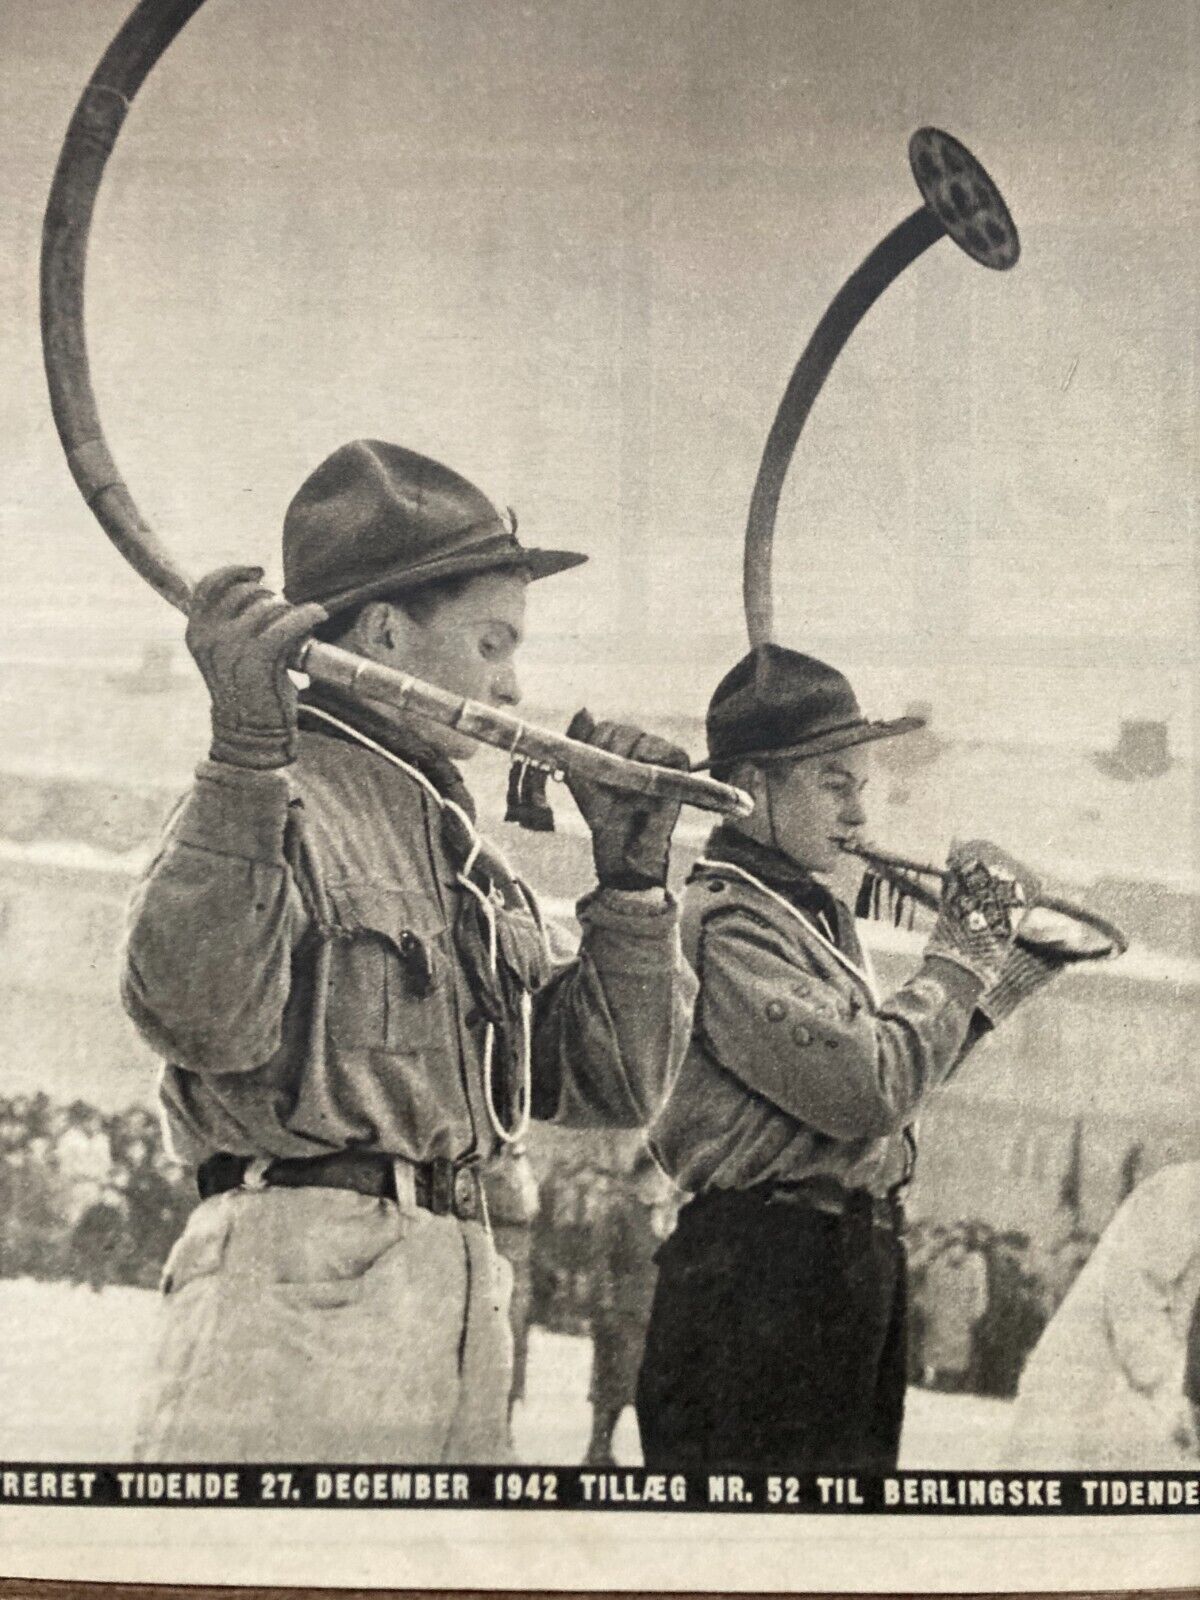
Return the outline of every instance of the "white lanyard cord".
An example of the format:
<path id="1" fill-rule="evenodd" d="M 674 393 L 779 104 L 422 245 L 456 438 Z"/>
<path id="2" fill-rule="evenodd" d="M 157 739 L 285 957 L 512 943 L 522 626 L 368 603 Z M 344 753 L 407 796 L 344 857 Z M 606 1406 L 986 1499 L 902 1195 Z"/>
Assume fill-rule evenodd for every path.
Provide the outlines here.
<path id="1" fill-rule="evenodd" d="M 490 897 L 469 876 L 482 850 L 483 840 L 466 811 L 454 801 L 443 795 L 425 775 L 372 738 L 316 706 L 305 704 L 304 711 L 331 725 L 393 765 L 419 784 L 439 808 L 453 812 L 465 828 L 470 844 L 466 859 L 455 875 L 459 886 L 474 897 L 482 910 L 488 932 L 488 962 L 493 985 L 498 983 L 499 952 L 496 908 Z M 495 1104 L 492 1077 L 495 1043 L 495 1027 L 490 1021 L 485 1023 L 483 1046 L 483 1082 L 488 1119 L 496 1136 L 503 1144 L 517 1144 L 527 1136 L 531 1118 L 532 1096 L 532 1002 L 528 991 L 522 986 L 520 1006 L 521 1036 L 521 1081 L 517 1119 L 513 1129 L 505 1128 Z M 504 869 L 512 879 L 512 872 L 500 851 L 491 846 Z"/>
<path id="2" fill-rule="evenodd" d="M 695 864 L 722 872 L 731 872 L 757 888 L 764 894 L 778 904 L 815 936 L 823 946 L 866 987 L 873 1000 L 878 1004 L 879 998 L 872 972 L 869 967 L 865 970 L 852 961 L 833 941 L 829 939 L 785 897 L 771 888 L 752 873 L 731 862 L 701 857 Z"/>

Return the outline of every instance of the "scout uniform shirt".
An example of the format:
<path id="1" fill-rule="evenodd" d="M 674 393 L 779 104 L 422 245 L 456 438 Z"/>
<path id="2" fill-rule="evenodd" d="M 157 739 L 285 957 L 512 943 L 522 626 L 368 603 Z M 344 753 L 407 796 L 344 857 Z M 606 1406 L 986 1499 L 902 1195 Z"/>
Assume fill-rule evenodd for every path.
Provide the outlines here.
<path id="1" fill-rule="evenodd" d="M 499 1039 L 518 1025 L 495 1006 L 529 994 L 534 1115 L 578 1126 L 639 1126 L 656 1113 L 686 1045 L 693 985 L 680 953 L 675 905 L 601 888 L 579 903 L 582 943 L 574 962 L 552 966 L 531 900 L 497 863 L 481 859 L 508 989 L 498 997 L 481 994 L 462 958 L 462 854 L 451 847 L 436 793 L 380 754 L 322 724 L 308 722 L 294 766 L 261 773 L 205 762 L 133 904 L 123 988 L 126 1006 L 143 1036 L 166 1061 L 160 1087 L 169 1133 L 179 1159 L 197 1164 L 219 1151 L 250 1157 L 305 1158 L 353 1148 L 423 1162 L 485 1160 L 498 1145 L 484 1062 L 489 1004 Z"/>
<path id="2" fill-rule="evenodd" d="M 655 1152 L 678 1186 L 693 1193 L 823 1177 L 883 1199 L 911 1176 L 914 1143 L 910 1125 L 925 1095 L 952 1073 L 982 1028 L 973 1015 L 981 981 L 954 963 L 932 957 L 889 999 L 879 1002 L 848 908 L 781 854 L 720 828 L 688 881 L 683 912 L 683 944 L 700 982 L 690 1049 L 652 1135 Z"/>

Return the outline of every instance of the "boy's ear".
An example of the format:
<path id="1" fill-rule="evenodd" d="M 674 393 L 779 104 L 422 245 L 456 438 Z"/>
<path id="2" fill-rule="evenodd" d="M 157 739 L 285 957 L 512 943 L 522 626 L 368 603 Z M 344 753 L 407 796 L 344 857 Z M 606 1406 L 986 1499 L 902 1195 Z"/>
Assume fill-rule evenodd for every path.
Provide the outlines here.
<path id="1" fill-rule="evenodd" d="M 394 607 L 381 600 L 373 600 L 362 607 L 352 631 L 362 646 L 386 649 L 394 648 L 398 640 L 398 628 L 401 618 Z"/>

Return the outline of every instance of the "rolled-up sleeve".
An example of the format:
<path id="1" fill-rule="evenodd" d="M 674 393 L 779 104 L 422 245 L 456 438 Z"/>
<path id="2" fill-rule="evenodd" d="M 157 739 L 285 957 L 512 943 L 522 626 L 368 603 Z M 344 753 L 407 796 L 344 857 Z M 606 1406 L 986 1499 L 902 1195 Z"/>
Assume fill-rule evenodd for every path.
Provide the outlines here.
<path id="1" fill-rule="evenodd" d="M 155 1051 L 178 1066 L 200 1073 L 249 1072 L 277 1051 L 290 988 L 293 951 L 307 928 L 307 914 L 284 849 L 292 797 L 288 777 L 282 772 L 250 772 L 207 761 L 198 769 L 195 784 L 171 821 L 162 847 L 137 891 L 131 908 L 122 979 L 122 1000 L 137 1029 Z"/>
<path id="2" fill-rule="evenodd" d="M 640 1127 L 652 1121 L 667 1096 L 688 1045 L 696 985 L 680 948 L 678 907 L 670 896 L 656 902 L 641 895 L 603 888 L 580 902 L 577 911 L 583 932 L 577 959 L 558 971 L 536 998 L 533 1046 L 535 1116 L 573 1127 Z"/>
<path id="3" fill-rule="evenodd" d="M 696 1026 L 719 1065 L 797 1121 L 837 1139 L 885 1137 L 909 1123 L 926 1093 L 951 1075 L 969 1041 L 972 1015 L 982 985 L 962 967 L 928 958 L 912 979 L 876 1009 L 866 1000 L 850 1004 L 816 974 L 797 965 L 796 951 L 774 929 L 733 909 L 706 918 L 697 951 L 700 989 Z"/>

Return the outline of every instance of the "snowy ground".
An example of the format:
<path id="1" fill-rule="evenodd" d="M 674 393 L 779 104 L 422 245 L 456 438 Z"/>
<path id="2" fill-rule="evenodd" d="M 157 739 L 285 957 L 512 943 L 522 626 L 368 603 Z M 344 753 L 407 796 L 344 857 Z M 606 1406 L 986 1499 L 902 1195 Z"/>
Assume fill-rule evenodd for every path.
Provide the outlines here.
<path id="1" fill-rule="evenodd" d="M 154 1340 L 157 1295 L 143 1290 L 112 1288 L 97 1292 L 60 1283 L 0 1281 L 0 1460 L 121 1460 L 129 1457 L 133 1423 L 132 1400 L 139 1392 Z M 591 1348 L 587 1341 L 533 1329 L 527 1384 L 529 1399 L 515 1418 L 516 1445 L 523 1460 L 567 1464 L 581 1461 L 590 1425 L 587 1392 Z M 910 1394 L 901 1465 L 925 1468 L 979 1468 L 999 1465 L 1007 1423 L 1006 1403 L 913 1390 Z M 626 1412 L 617 1431 L 616 1455 L 622 1466 L 641 1463 L 633 1412 Z"/>

